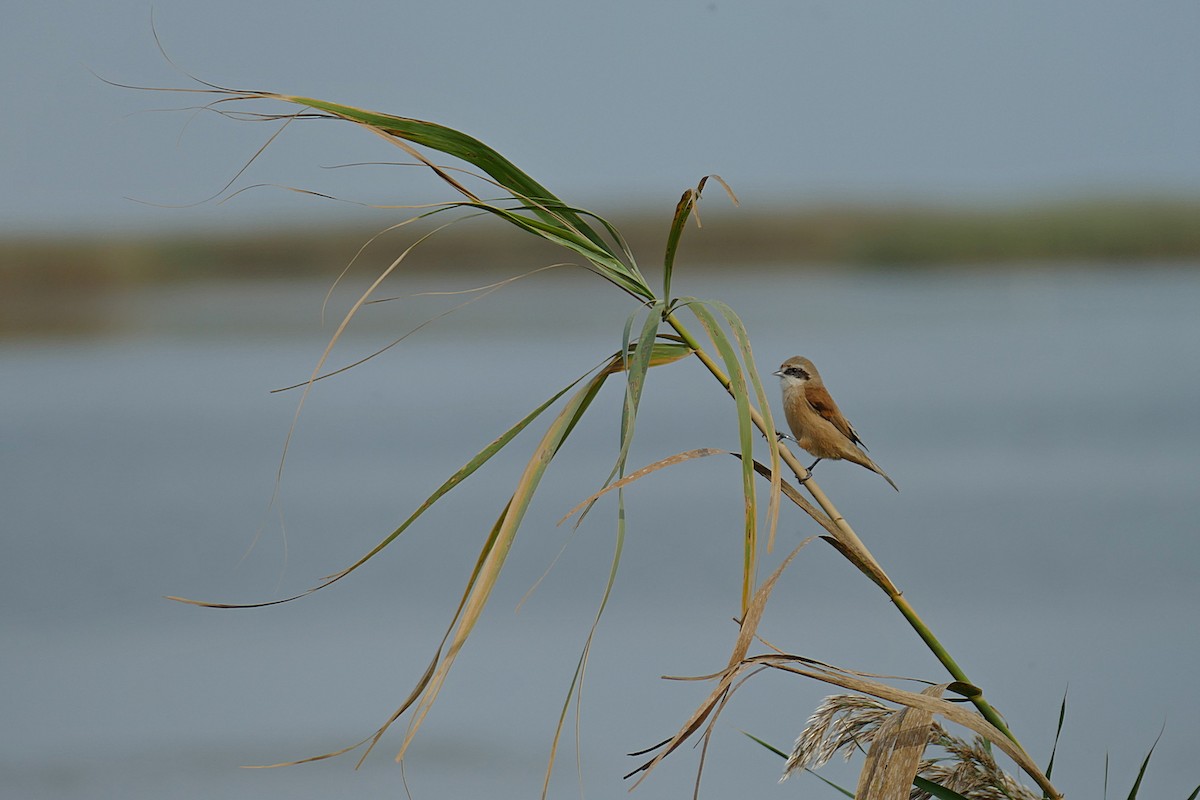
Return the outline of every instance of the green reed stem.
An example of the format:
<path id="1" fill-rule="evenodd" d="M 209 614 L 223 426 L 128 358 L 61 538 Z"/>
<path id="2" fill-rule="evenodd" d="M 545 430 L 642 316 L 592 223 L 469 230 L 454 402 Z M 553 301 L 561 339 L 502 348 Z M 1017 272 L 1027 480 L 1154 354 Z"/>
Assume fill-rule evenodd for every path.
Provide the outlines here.
<path id="1" fill-rule="evenodd" d="M 955 680 L 972 684 L 966 674 L 898 589 L 879 568 L 878 575 L 870 576 L 879 585 L 922 640 Z M 875 560 L 849 524 L 812 478 L 806 469 L 789 449 L 780 443 L 780 455 L 846 539 L 858 547 L 873 565 Z M 664 319 L 694 352 L 696 356 L 721 384 L 726 391 L 732 392 L 731 382 L 717 363 L 703 348 L 691 333 L 674 314 L 667 314 Z M 983 717 L 1019 747 L 1020 743 L 1009 729 L 1003 718 L 986 700 L 981 692 L 969 698 Z M 751 404 L 750 411 L 751 419 L 765 436 L 776 437 L 776 432 L 769 429 L 759 411 Z"/>

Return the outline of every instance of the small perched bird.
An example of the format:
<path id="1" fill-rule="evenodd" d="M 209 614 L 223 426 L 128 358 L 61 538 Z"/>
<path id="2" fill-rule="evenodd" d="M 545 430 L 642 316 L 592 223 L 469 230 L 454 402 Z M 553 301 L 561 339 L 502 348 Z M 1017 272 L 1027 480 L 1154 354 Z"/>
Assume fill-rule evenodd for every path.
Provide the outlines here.
<path id="1" fill-rule="evenodd" d="M 805 357 L 795 356 L 785 361 L 774 375 L 780 377 L 785 415 L 796 442 L 817 460 L 808 468 L 809 472 L 823 459 L 844 459 L 860 465 L 882 476 L 895 490 L 900 491 L 892 479 L 867 456 L 858 434 L 831 397 L 813 363 Z"/>

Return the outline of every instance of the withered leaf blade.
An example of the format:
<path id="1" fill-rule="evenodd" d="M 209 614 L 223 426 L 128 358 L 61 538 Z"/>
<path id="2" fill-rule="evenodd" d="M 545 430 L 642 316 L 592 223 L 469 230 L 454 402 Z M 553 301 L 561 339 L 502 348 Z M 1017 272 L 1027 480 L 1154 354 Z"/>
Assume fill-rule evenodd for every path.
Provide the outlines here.
<path id="1" fill-rule="evenodd" d="M 908 798 L 929 738 L 929 730 L 933 722 L 933 711 L 907 706 L 894 714 L 880 727 L 868 752 L 863 769 L 860 774 L 855 796 L 863 800 L 904 800 Z M 940 698 L 949 683 L 924 688 L 922 694 Z"/>

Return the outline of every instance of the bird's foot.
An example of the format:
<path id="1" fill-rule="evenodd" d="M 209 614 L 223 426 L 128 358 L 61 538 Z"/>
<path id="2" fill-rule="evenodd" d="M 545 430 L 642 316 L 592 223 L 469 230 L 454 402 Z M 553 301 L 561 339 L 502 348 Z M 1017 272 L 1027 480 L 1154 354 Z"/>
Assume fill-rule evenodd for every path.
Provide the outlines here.
<path id="1" fill-rule="evenodd" d="M 801 485 L 803 485 L 809 481 L 813 476 L 813 470 L 817 464 L 822 459 L 818 459 L 810 466 L 806 468 L 804 477 L 802 479 L 798 471 L 796 474 L 797 482 Z"/>
<path id="2" fill-rule="evenodd" d="M 811 465 L 807 467 L 806 472 L 807 473 L 803 479 L 798 479 L 799 483 L 802 485 L 806 483 L 813 477 L 813 471 L 815 467 L 822 459 L 818 458 Z"/>

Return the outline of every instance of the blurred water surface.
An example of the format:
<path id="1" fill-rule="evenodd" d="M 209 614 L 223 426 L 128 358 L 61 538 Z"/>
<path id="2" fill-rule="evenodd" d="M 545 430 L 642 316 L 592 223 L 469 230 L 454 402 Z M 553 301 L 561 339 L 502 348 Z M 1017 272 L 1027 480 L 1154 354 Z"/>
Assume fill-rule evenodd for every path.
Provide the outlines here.
<path id="1" fill-rule="evenodd" d="M 290 798 L 403 796 L 400 769 L 392 763 L 404 720 L 357 772 L 351 757 L 277 770 L 238 769 L 321 754 L 366 737 L 399 705 L 434 653 L 482 542 L 538 434 L 531 430 L 356 576 L 297 603 L 250 611 L 208 611 L 163 600 L 168 594 L 235 603 L 292 595 L 365 553 L 469 457 L 528 410 L 617 348 L 630 302 L 586 274 L 531 277 L 427 327 L 377 359 L 316 387 L 304 403 L 272 505 L 279 460 L 300 395 L 267 391 L 308 377 L 335 324 L 317 320 L 325 285 L 228 284 L 149 289 L 115 299 L 114 327 L 102 336 L 0 342 L 0 544 L 0 796 L 18 798 Z M 1123 793 L 1163 725 L 1143 796 L 1184 797 L 1200 780 L 1193 749 L 1200 736 L 1200 693 L 1193 675 L 1200 649 L 1200 556 L 1195 487 L 1200 458 L 1200 270 L 1086 266 L 840 274 L 740 269 L 679 280 L 678 291 L 726 300 L 744 316 L 764 377 L 789 355 L 810 355 L 902 494 L 861 468 L 825 462 L 817 477 L 908 596 L 1042 764 L 1048 756 L 1063 692 L 1070 693 L 1054 778 L 1070 797 L 1100 796 L 1106 755 L 1115 792 Z M 614 554 L 614 502 L 603 500 L 577 533 L 553 523 L 605 479 L 615 454 L 620 392 L 614 380 L 558 459 L 527 519 L 497 593 L 405 763 L 413 797 L 536 797 L 551 735 Z M 627 490 L 629 533 L 612 600 L 591 653 L 578 732 L 583 757 L 576 767 L 573 715 L 551 786 L 553 796 L 588 796 L 617 797 L 638 760 L 623 755 L 668 737 L 702 698 L 706 684 L 663 682 L 658 676 L 707 674 L 722 667 L 735 633 L 740 568 L 738 464 L 715 458 L 662 471 Z M 851 668 L 943 680 L 944 674 L 881 595 L 820 542 L 804 551 L 779 586 L 761 632 L 781 648 Z M 700 796 L 834 797 L 829 789 L 803 778 L 776 785 L 781 762 L 739 734 L 742 729 L 787 748 L 826 689 L 797 679 L 763 675 L 739 692 L 717 726 Z M 633 467 L 696 446 L 736 447 L 733 408 L 698 365 L 686 361 L 652 373 L 630 463 Z M 369 307 L 329 360 L 336 367 L 367 354 L 465 297 L 423 297 Z M 633 796 L 688 797 L 699 756 L 686 748 L 665 762 Z M 816 527 L 787 509 L 768 568 Z M 471 279 L 426 280 L 429 289 L 466 289 Z M 337 294 L 329 312 L 334 321 L 353 296 Z"/>

